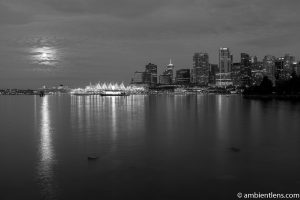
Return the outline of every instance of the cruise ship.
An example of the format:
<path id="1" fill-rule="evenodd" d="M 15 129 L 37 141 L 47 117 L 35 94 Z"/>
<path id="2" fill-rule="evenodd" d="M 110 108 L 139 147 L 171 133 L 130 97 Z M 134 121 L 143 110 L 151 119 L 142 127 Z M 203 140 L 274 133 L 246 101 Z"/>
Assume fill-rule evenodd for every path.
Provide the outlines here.
<path id="1" fill-rule="evenodd" d="M 116 83 L 115 84 L 109 83 L 100 83 L 93 85 L 90 82 L 90 85 L 89 85 L 84 88 L 77 88 L 71 89 L 70 94 L 75 95 L 81 96 L 86 95 L 92 95 L 111 96 L 128 96 L 131 94 L 139 94 L 145 92 L 145 88 L 144 87 L 130 86 L 125 87 L 123 83 L 120 84 Z"/>
<path id="2" fill-rule="evenodd" d="M 103 96 L 129 96 L 129 94 L 124 91 L 120 90 L 105 90 L 101 92 L 100 95 Z"/>

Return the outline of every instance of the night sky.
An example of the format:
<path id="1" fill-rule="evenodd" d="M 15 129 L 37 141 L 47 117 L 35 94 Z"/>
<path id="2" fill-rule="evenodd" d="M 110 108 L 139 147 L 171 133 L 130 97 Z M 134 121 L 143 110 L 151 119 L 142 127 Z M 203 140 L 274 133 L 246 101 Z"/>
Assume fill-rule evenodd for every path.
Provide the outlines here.
<path id="1" fill-rule="evenodd" d="M 134 71 L 142 71 L 148 62 L 158 64 L 160 73 L 171 57 L 176 69 L 183 68 L 190 68 L 192 64 L 192 57 L 194 52 L 205 52 L 209 53 L 211 63 L 217 63 L 218 49 L 222 47 L 228 47 L 234 55 L 235 62 L 240 59 L 240 52 L 246 52 L 252 55 L 257 55 L 260 61 L 267 54 L 279 56 L 289 53 L 299 59 L 300 51 L 299 37 L 300 33 L 300 0 L 294 0 L 184 0 L 59 0 L 0 0 L 0 88 L 37 88 L 43 85 L 53 86 L 61 84 L 68 85 L 72 87 L 82 86 L 100 81 L 109 81 L 129 83 Z"/>

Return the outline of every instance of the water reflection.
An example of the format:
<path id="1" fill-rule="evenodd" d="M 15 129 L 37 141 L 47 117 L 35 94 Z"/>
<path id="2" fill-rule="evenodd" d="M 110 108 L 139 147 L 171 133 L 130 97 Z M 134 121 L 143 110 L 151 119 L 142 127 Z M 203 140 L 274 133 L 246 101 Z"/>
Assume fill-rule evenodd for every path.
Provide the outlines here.
<path id="1" fill-rule="evenodd" d="M 42 98 L 40 113 L 40 134 L 41 134 L 39 147 L 40 157 L 38 168 L 38 175 L 42 189 L 42 195 L 43 195 L 45 199 L 52 199 L 56 196 L 55 195 L 53 180 L 53 165 L 55 160 L 55 156 L 52 144 L 52 136 L 53 132 L 51 128 L 50 112 L 49 105 L 49 101 L 48 96 L 46 96 Z"/>
<path id="2" fill-rule="evenodd" d="M 225 139 L 227 136 L 228 138 L 228 124 L 230 120 L 229 116 L 230 117 L 228 109 L 228 105 L 229 99 L 227 98 L 223 95 L 217 95 L 216 98 L 217 102 L 216 103 L 216 119 L 217 135 L 218 139 Z"/>
<path id="3" fill-rule="evenodd" d="M 111 123 L 112 134 L 113 140 L 115 140 L 117 135 L 116 136 L 117 132 L 117 123 L 116 108 L 116 98 L 118 97 L 111 97 Z"/>
<path id="4" fill-rule="evenodd" d="M 71 96 L 71 122 L 72 132 L 79 132 L 85 139 L 83 140 L 87 153 L 95 154 L 108 153 L 115 153 L 118 149 L 118 145 L 120 142 L 128 139 L 128 145 L 134 145 L 134 140 L 129 140 L 129 138 L 136 138 L 139 134 L 143 133 L 145 113 L 144 108 L 145 104 L 144 102 L 146 97 L 141 95 L 142 96 L 114 97 L 88 96 Z"/>
<path id="5" fill-rule="evenodd" d="M 298 190 L 300 177 L 297 172 L 300 166 L 299 159 L 299 129 L 300 109 L 299 104 L 293 106 L 288 103 L 281 102 L 264 104 L 259 101 L 246 100 L 238 96 L 229 97 L 216 95 L 162 96 L 158 95 L 118 97 L 84 96 L 66 96 L 54 97 L 35 98 L 36 109 L 37 129 L 40 136 L 38 142 L 39 151 L 38 166 L 38 174 L 44 199 L 89 199 L 92 195 L 97 199 L 164 199 L 168 196 L 172 199 L 201 199 L 200 194 L 204 194 L 204 200 L 212 194 L 207 189 L 215 188 L 226 197 L 237 191 L 254 190 L 260 188 L 267 190 Z M 88 153 L 97 155 L 99 159 L 94 162 L 87 161 L 86 157 Z M 27 115 L 21 117 L 24 124 L 20 122 L 20 130 L 26 128 L 25 123 L 29 123 Z M 17 180 L 21 179 L 12 167 L 13 173 L 9 173 Z M 232 152 L 231 147 L 239 148 L 241 152 Z M 13 137 L 8 145 L 12 145 L 16 142 Z M 4 162 L 15 160 L 13 155 Z M 7 111 L 3 116 L 4 121 L 9 115 Z M 22 145 L 15 145 L 19 152 Z M 164 191 L 164 195 L 158 192 L 152 191 Z M 221 199 L 213 195 L 212 199 Z M 31 181 L 25 178 L 26 183 Z M 69 108 L 71 97 L 71 110 Z M 22 132 L 15 130 L 16 134 Z M 20 101 L 20 106 L 25 103 Z"/>

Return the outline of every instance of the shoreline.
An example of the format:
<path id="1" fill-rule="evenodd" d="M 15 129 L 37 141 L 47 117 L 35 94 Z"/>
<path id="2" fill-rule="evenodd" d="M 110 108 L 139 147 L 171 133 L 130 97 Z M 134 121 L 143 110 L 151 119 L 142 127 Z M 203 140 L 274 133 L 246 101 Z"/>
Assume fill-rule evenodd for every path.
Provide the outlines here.
<path id="1" fill-rule="evenodd" d="M 300 101 L 300 94 L 298 95 L 279 95 L 275 94 L 267 95 L 251 95 L 223 93 L 204 93 L 190 92 L 186 93 L 162 92 L 155 93 L 151 92 L 147 93 L 143 93 L 129 94 L 132 95 L 217 95 L 230 96 L 234 96 L 238 95 L 241 96 L 246 99 L 263 100 L 287 100 Z M 94 96 L 98 95 L 101 96 L 98 94 L 92 94 L 76 95 L 68 93 L 49 93 L 44 95 L 61 95 L 80 96 Z M 26 94 L 0 94 L 0 96 L 39 96 L 39 94 L 35 94 L 30 93 Z"/>
<path id="2" fill-rule="evenodd" d="M 242 94 L 243 98 L 247 99 L 251 99 L 266 100 L 274 100 L 272 99 L 279 100 L 295 100 L 300 101 L 300 95 L 282 95 L 273 94 L 269 95 L 243 95 Z"/>

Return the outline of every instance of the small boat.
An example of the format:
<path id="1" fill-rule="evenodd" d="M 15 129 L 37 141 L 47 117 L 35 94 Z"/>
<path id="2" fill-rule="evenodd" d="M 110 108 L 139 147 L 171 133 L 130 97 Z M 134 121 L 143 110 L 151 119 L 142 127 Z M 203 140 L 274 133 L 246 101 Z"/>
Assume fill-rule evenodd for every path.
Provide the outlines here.
<path id="1" fill-rule="evenodd" d="M 87 156 L 88 160 L 95 160 L 99 158 L 96 156 L 88 156 L 88 158 Z"/>
<path id="2" fill-rule="evenodd" d="M 238 153 L 236 152 L 240 152 L 240 149 L 235 147 L 230 147 L 229 149 L 233 152 Z"/>
<path id="3" fill-rule="evenodd" d="M 44 91 L 40 91 L 39 95 L 40 97 L 44 97 L 45 96 L 45 92 Z"/>
<path id="4" fill-rule="evenodd" d="M 72 93 L 73 95 L 78 96 L 88 96 L 92 94 L 87 93 Z"/>
<path id="5" fill-rule="evenodd" d="M 103 96 L 128 96 L 130 95 L 125 92 L 120 90 L 105 90 L 101 92 L 100 95 Z"/>

